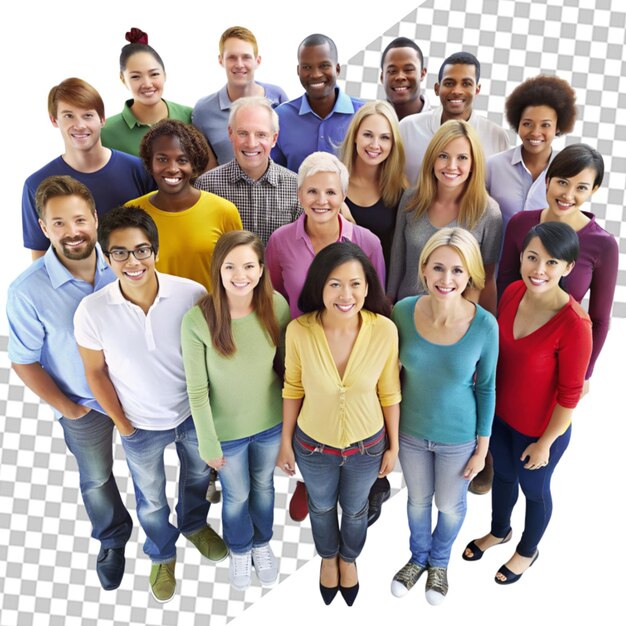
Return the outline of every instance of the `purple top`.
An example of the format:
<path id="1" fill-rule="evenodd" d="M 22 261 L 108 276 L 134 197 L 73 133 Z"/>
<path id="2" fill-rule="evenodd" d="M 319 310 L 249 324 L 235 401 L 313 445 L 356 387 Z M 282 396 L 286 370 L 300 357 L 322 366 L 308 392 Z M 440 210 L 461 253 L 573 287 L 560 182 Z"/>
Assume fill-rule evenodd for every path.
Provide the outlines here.
<path id="1" fill-rule="evenodd" d="M 566 289 L 579 304 L 587 292 L 590 291 L 588 313 L 592 323 L 593 350 L 585 379 L 589 379 L 608 332 L 618 268 L 618 247 L 614 237 L 597 224 L 594 214 L 583 212 L 591 221 L 577 232 L 580 246 L 579 256 L 572 271 L 564 280 Z M 510 220 L 505 234 L 503 250 L 497 280 L 498 292 L 500 296 L 509 284 L 520 279 L 520 259 L 523 241 L 530 228 L 540 223 L 542 210 L 518 212 Z"/>
<path id="2" fill-rule="evenodd" d="M 265 263 L 270 275 L 274 289 L 282 294 L 289 302 L 292 319 L 294 319 L 302 314 L 297 305 L 300 294 L 310 265 L 315 255 L 310 239 L 305 230 L 306 215 L 302 214 L 295 222 L 279 227 L 270 237 L 266 248 Z M 381 244 L 378 238 L 367 229 L 351 223 L 338 214 L 340 225 L 340 235 L 338 241 L 349 241 L 358 245 L 365 253 L 372 263 L 383 286 L 385 285 L 385 264 Z"/>

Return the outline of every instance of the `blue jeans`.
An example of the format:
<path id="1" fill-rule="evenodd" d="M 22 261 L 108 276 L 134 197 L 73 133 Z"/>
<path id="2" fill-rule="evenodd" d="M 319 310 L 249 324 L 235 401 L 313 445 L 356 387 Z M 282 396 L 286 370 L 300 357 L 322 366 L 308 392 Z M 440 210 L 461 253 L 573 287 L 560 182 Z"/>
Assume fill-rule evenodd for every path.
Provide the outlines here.
<path id="1" fill-rule="evenodd" d="M 249 552 L 253 546 L 260 546 L 268 543 L 272 537 L 274 513 L 274 470 L 281 441 L 282 423 L 249 437 L 228 441 L 221 443 L 225 464 L 219 471 L 223 499 L 222 510 L 223 533 L 224 539 L 231 552 L 238 554 Z"/>
<path id="2" fill-rule="evenodd" d="M 411 562 L 422 566 L 447 567 L 452 547 L 463 523 L 467 507 L 466 501 L 469 482 L 463 475 L 466 466 L 476 447 L 476 442 L 472 441 L 460 444 L 444 444 L 416 438 L 400 432 L 399 443 L 399 457 L 408 492 L 407 509 L 410 533 Z M 433 495 L 438 511 L 437 524 L 432 532 L 432 507 Z"/>
<path id="3" fill-rule="evenodd" d="M 92 409 L 90 412 L 78 419 L 61 418 L 59 422 L 63 429 L 65 440 L 68 448 L 75 457 L 78 465 L 81 495 L 92 526 L 92 537 L 101 542 L 103 548 L 116 548 L 123 547 L 130 537 L 132 530 L 132 520 L 121 498 L 113 473 L 113 459 L 112 450 L 114 425 L 110 417 Z"/>
<path id="4" fill-rule="evenodd" d="M 306 485 L 313 537 L 318 554 L 323 558 L 332 558 L 338 554 L 344 562 L 353 562 L 361 552 L 365 542 L 367 531 L 368 498 L 370 490 L 378 475 L 383 454 L 387 448 L 387 441 L 385 436 L 376 444 L 366 449 L 363 447 L 379 437 L 380 433 L 348 447 L 343 452 L 356 448 L 360 451 L 350 456 L 323 453 L 321 449 L 329 448 L 307 436 L 300 428 L 296 427 L 293 440 L 293 445 L 297 463 Z M 337 502 L 342 507 L 341 530 L 338 521 Z M 316 450 L 308 450 L 302 443 L 315 446 Z"/>
<path id="5" fill-rule="evenodd" d="M 206 496 L 211 471 L 199 454 L 197 437 L 192 418 L 190 417 L 175 428 L 161 431 L 137 430 L 129 436 L 121 438 L 134 485 L 139 522 L 146 534 L 144 553 L 155 563 L 169 562 L 176 557 L 176 540 L 181 532 L 187 536 L 205 527 L 209 506 Z M 178 501 L 176 507 L 178 529 L 169 522 L 170 509 L 166 496 L 166 479 L 164 463 L 164 450 L 171 442 L 175 444 L 180 463 L 178 486 Z"/>
<path id="6" fill-rule="evenodd" d="M 550 449 L 549 465 L 537 470 L 524 469 L 525 462 L 519 459 L 527 446 L 537 441 L 539 437 L 532 437 L 521 434 L 496 416 L 493 423 L 490 450 L 493 456 L 494 476 L 492 491 L 492 518 L 491 533 L 496 537 L 505 537 L 509 531 L 512 511 L 517 500 L 520 486 L 526 498 L 525 524 L 523 533 L 515 551 L 526 557 L 533 557 L 550 520 L 552 512 L 552 501 L 550 487 L 552 474 L 562 455 L 568 446 L 571 435 L 571 427 L 554 441 Z"/>

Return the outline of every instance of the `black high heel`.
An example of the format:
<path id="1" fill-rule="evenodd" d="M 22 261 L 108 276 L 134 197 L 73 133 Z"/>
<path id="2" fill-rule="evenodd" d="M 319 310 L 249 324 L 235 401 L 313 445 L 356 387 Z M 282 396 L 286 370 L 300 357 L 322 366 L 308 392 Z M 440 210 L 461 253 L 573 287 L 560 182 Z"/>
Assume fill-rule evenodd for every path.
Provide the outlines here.
<path id="1" fill-rule="evenodd" d="M 345 587 L 339 584 L 339 590 L 344 600 L 348 606 L 352 606 L 358 594 L 360 585 L 357 581 L 356 585 L 349 587 Z M 354 564 L 356 569 L 356 561 Z"/>
<path id="2" fill-rule="evenodd" d="M 333 587 L 327 587 L 322 585 L 321 580 L 321 572 L 323 564 L 323 559 L 320 568 L 320 580 L 319 587 L 321 595 L 326 605 L 330 605 L 331 604 L 340 588 L 339 584 Z"/>

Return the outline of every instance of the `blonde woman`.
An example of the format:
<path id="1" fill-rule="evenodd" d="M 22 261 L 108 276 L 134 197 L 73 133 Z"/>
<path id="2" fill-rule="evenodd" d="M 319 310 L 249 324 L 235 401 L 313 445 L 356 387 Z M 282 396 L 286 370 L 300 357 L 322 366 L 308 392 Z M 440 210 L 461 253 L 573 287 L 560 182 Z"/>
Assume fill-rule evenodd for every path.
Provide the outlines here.
<path id="1" fill-rule="evenodd" d="M 478 241 L 485 269 L 485 286 L 480 292 L 475 286 L 467 293 L 470 299 L 478 302 L 491 313 L 496 313 L 495 270 L 500 250 L 502 231 L 502 217 L 497 203 L 485 191 L 485 160 L 478 136 L 468 123 L 458 120 L 450 120 L 442 125 L 431 140 L 423 160 L 416 188 L 405 192 L 398 210 L 390 263 L 387 293 L 394 301 L 424 292 L 418 281 L 418 259 L 425 244 L 436 231 L 444 227 L 460 226 L 470 231 Z"/>

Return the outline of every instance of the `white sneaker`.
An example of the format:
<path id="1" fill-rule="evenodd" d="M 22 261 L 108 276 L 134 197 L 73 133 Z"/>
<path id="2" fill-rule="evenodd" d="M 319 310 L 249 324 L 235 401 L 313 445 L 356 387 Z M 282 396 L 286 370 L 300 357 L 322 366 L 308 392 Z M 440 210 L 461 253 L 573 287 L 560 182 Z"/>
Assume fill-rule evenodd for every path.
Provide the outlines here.
<path id="1" fill-rule="evenodd" d="M 232 587 L 238 590 L 245 590 L 251 585 L 252 554 L 250 551 L 242 554 L 236 554 L 231 552 L 230 556 L 229 573 L 229 580 Z"/>
<path id="2" fill-rule="evenodd" d="M 269 543 L 252 548 L 252 559 L 257 577 L 263 587 L 270 587 L 276 584 L 278 577 L 278 562 L 273 552 Z"/>

